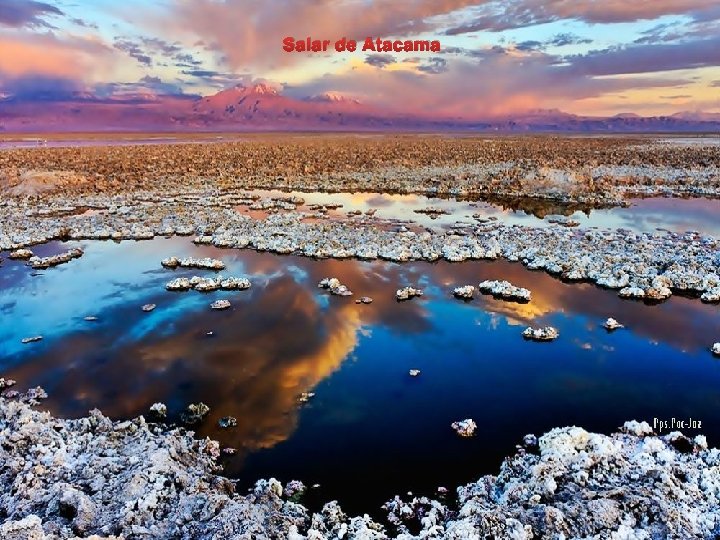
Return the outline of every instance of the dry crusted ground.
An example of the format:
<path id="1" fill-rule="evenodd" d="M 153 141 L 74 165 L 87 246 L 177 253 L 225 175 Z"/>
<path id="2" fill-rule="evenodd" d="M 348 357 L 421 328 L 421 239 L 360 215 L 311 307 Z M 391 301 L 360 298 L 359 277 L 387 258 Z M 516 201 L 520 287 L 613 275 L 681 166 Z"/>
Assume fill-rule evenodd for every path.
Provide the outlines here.
<path id="1" fill-rule="evenodd" d="M 20 149 L 0 151 L 0 186 L 15 187 L 32 174 L 53 171 L 65 174 L 58 186 L 67 193 L 120 193 L 137 189 L 162 192 L 178 192 L 178 186 L 193 188 L 213 186 L 221 190 L 260 188 L 283 188 L 303 190 L 460 193 L 502 196 L 538 196 L 602 202 L 618 201 L 627 193 L 667 190 L 676 193 L 691 193 L 697 188 L 711 194 L 720 194 L 720 146 L 677 146 L 648 143 L 647 138 L 562 138 L 547 136 L 480 138 L 440 136 L 385 135 L 381 136 L 321 135 L 294 136 L 268 135 L 237 142 Z M 17 195 L 33 193 L 20 189 Z"/>

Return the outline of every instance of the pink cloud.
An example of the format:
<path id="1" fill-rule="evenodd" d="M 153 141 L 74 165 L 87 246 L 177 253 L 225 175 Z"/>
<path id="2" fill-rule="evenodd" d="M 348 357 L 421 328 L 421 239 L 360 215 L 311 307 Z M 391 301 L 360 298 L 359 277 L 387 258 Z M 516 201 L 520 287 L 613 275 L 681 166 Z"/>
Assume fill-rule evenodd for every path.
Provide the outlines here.
<path id="1" fill-rule="evenodd" d="M 192 31 L 205 41 L 214 44 L 227 58 L 228 63 L 233 69 L 275 66 L 298 61 L 302 56 L 283 52 L 281 46 L 283 37 L 290 36 L 301 38 L 312 36 L 317 39 L 364 38 L 368 36 L 383 37 L 394 35 L 408 36 L 435 29 L 428 18 L 449 13 L 477 3 L 477 0 L 412 0 L 404 2 L 393 0 L 376 0 L 372 3 L 322 0 L 309 0 L 303 1 L 269 0 L 261 2 L 248 2 L 244 0 L 227 0 L 220 2 L 213 0 L 181 0 L 176 4 L 174 21 L 179 31 Z"/>
<path id="2" fill-rule="evenodd" d="M 373 68 L 360 69 L 341 74 L 328 75 L 302 86 L 289 89 L 294 95 L 318 93 L 330 89 L 356 96 L 367 102 L 384 104 L 395 110 L 428 116 L 450 116 L 468 118 L 498 115 L 552 105 L 565 108 L 576 100 L 596 97 L 633 88 L 670 88 L 687 84 L 689 80 L 645 77 L 627 77 L 620 79 L 596 78 L 576 72 L 572 66 L 559 66 L 555 57 L 539 53 L 519 56 L 497 52 L 488 49 L 474 58 L 461 57 L 446 61 L 443 72 L 438 74 L 420 71 L 398 70 L 391 71 Z"/>

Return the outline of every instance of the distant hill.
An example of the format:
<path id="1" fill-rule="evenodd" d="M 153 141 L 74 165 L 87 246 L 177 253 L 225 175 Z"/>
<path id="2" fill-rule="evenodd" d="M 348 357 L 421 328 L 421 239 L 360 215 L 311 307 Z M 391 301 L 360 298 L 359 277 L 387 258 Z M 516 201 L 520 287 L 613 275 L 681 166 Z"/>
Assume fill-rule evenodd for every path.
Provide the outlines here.
<path id="1" fill-rule="evenodd" d="M 9 96 L 0 96 L 0 130 L 8 132 L 125 130 L 130 131 L 186 131 L 333 130 L 459 130 L 489 132 L 562 132 L 585 133 L 620 132 L 720 132 L 720 113 L 680 112 L 670 116 L 643 117 L 630 113 L 606 117 L 591 117 L 574 115 L 557 110 L 532 110 L 499 117 L 467 119 L 408 115 L 365 104 L 355 99 L 331 92 L 299 99 L 284 95 L 268 84 L 238 85 L 209 96 L 187 96 L 143 94 L 117 99 L 101 99 L 85 94 L 74 96 L 64 101 L 32 101 Z"/>

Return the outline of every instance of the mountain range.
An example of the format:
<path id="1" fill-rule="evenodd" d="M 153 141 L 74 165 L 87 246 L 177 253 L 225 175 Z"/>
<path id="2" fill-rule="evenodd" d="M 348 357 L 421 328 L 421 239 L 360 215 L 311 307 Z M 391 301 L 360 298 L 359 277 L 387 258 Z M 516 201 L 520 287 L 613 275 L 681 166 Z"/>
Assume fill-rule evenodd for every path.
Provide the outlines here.
<path id="1" fill-rule="evenodd" d="M 720 132 L 720 113 L 680 112 L 670 116 L 655 116 L 645 117 L 630 113 L 607 117 L 580 116 L 556 110 L 539 109 L 501 116 L 482 118 L 448 118 L 402 114 L 371 105 L 332 92 L 304 98 L 295 98 L 281 94 L 274 87 L 264 84 L 234 86 L 210 96 L 193 96 L 142 94 L 121 98 L 103 99 L 85 94 L 78 94 L 62 100 L 25 100 L 20 97 L 0 96 L 0 132 L 76 131 L 250 131 L 273 130 L 363 131 L 378 130 L 447 130 L 495 132 Z"/>

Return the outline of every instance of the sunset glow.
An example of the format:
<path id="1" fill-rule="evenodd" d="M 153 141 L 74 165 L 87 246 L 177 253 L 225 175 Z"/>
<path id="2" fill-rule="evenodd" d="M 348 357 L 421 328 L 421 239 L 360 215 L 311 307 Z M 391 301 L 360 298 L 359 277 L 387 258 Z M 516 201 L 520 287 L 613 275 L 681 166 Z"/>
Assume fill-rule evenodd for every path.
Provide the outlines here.
<path id="1" fill-rule="evenodd" d="M 664 115 L 687 111 L 720 112 L 720 6 L 711 0 L 676 0 L 625 2 L 511 0 L 458 0 L 397 2 L 388 0 L 292 1 L 206 0 L 130 1 L 119 4 L 103 0 L 74 3 L 60 1 L 7 0 L 0 13 L 0 95 L 4 99 L 63 101 L 92 98 L 115 99 L 211 95 L 233 85 L 266 82 L 293 99 L 333 93 L 398 112 L 442 117 L 481 118 L 536 109 L 555 109 L 582 115 L 613 115 L 617 114 Z M 335 51 L 332 44 L 343 36 L 362 43 L 367 36 L 391 40 L 438 40 L 441 52 L 362 52 Z M 284 52 L 285 36 L 331 41 L 327 52 Z"/>

